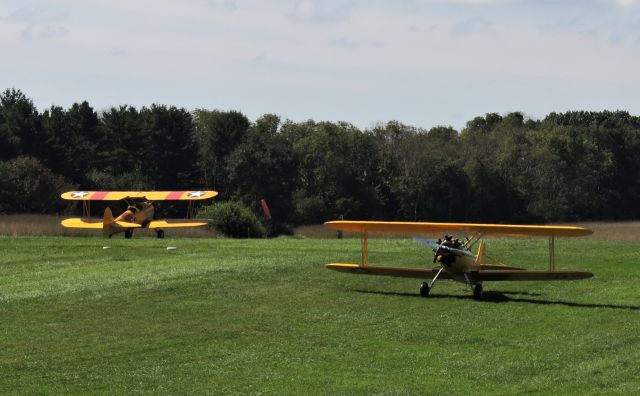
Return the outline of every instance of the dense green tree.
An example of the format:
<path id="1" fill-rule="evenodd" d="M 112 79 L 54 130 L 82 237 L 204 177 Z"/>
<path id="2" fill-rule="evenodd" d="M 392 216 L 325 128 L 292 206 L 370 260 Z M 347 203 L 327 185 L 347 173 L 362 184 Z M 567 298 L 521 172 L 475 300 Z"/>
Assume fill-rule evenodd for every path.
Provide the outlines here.
<path id="1" fill-rule="evenodd" d="M 530 213 L 546 221 L 573 220 L 598 217 L 612 195 L 606 181 L 615 176 L 615 160 L 612 152 L 600 144 L 598 136 L 590 132 L 588 128 L 571 126 L 558 126 L 548 129 L 543 129 L 531 135 L 534 151 L 534 158 L 527 174 L 530 184 L 527 207 Z"/>
<path id="2" fill-rule="evenodd" d="M 96 148 L 100 139 L 97 131 L 98 127 L 98 116 L 86 101 L 79 104 L 75 103 L 66 111 L 59 107 L 53 106 L 42 114 L 42 131 L 43 139 L 37 155 L 46 165 L 56 173 L 63 174 L 78 184 L 85 184 L 87 174 L 86 170 L 94 166 L 96 154 Z"/>
<path id="3" fill-rule="evenodd" d="M 525 201 L 529 192 L 526 173 L 531 164 L 531 146 L 528 138 L 529 128 L 536 129 L 536 124 L 525 121 L 522 113 L 512 113 L 503 117 L 494 113 L 489 113 L 484 118 L 478 117 L 468 123 L 460 135 L 464 160 L 464 170 L 469 180 L 471 193 L 467 207 L 469 217 L 485 222 L 521 222 L 530 221 L 532 217 L 527 211 Z"/>
<path id="4" fill-rule="evenodd" d="M 44 111 L 42 115 L 42 132 L 43 138 L 37 154 L 43 163 L 54 172 L 69 175 L 72 173 L 69 163 L 73 161 L 73 158 L 68 151 L 73 144 L 72 138 L 69 129 L 69 124 L 64 108 L 57 106 L 52 106 L 51 108 Z"/>
<path id="5" fill-rule="evenodd" d="M 114 173 L 110 171 L 106 171 L 93 168 L 87 171 L 85 178 L 85 185 L 88 189 L 106 191 L 147 191 L 155 189 L 154 181 L 145 174 L 141 172 L 132 172 Z"/>
<path id="6" fill-rule="evenodd" d="M 191 114 L 184 109 L 159 105 L 153 105 L 149 108 L 143 107 L 139 112 L 142 142 L 138 148 L 141 159 L 142 174 L 154 181 L 155 188 L 163 190 L 182 189 L 194 189 L 198 181 L 197 166 L 197 150 L 194 135 L 194 129 Z"/>
<path id="7" fill-rule="evenodd" d="M 492 160 L 493 175 L 502 183 L 498 190 L 499 194 L 494 202 L 494 221 L 506 222 L 511 219 L 517 222 L 524 222 L 532 220 L 531 214 L 527 212 L 526 202 L 532 192 L 530 186 L 531 175 L 529 171 L 532 164 L 532 146 L 529 138 L 532 125 L 527 125 L 522 114 L 515 112 L 506 115 L 494 124 L 491 132 L 493 145 Z"/>
<path id="8" fill-rule="evenodd" d="M 593 112 L 578 111 L 563 113 L 551 113 L 541 122 L 547 129 L 552 130 L 557 127 L 579 128 L 581 139 L 587 142 L 576 142 L 580 144 L 596 145 L 603 153 L 596 153 L 606 156 L 602 164 L 590 163 L 585 171 L 589 174 L 592 169 L 600 170 L 600 165 L 606 165 L 606 169 L 602 170 L 596 189 L 599 193 L 594 202 L 599 202 L 597 213 L 588 218 L 615 219 L 627 219 L 640 217 L 640 209 L 636 203 L 640 197 L 640 163 L 639 159 L 640 147 L 640 117 L 635 117 L 624 111 L 611 111 Z M 586 166 L 580 157 L 575 160 L 581 162 L 575 166 L 581 167 Z M 594 175 L 587 179 L 593 184 Z M 598 155 L 593 155 L 587 158 L 593 158 Z M 583 198 L 588 200 L 589 194 Z M 572 202 L 570 206 L 577 206 Z"/>
<path id="9" fill-rule="evenodd" d="M 68 176 L 78 183 L 85 183 L 86 170 L 93 167 L 96 159 L 100 157 L 100 152 L 101 133 L 99 129 L 99 120 L 98 115 L 88 102 L 84 101 L 80 103 L 75 103 L 67 110 L 66 115 L 70 140 L 66 142 L 66 150 L 67 162 L 69 166 Z"/>
<path id="10" fill-rule="evenodd" d="M 605 133 L 609 139 L 609 148 L 615 162 L 615 168 L 613 176 L 603 180 L 603 186 L 608 192 L 609 200 L 604 211 L 597 217 L 604 219 L 636 219 L 640 217 L 640 205 L 636 204 L 640 201 L 640 126 L 633 126 L 629 125 L 618 128 L 608 129 Z"/>
<path id="11" fill-rule="evenodd" d="M 95 159 L 92 168 L 111 173 L 115 175 L 127 173 L 141 173 L 144 165 L 144 158 L 140 153 L 145 150 L 149 140 L 142 133 L 140 114 L 134 107 L 124 105 L 118 107 L 114 107 L 102 113 L 98 129 L 100 137 L 97 143 Z"/>
<path id="12" fill-rule="evenodd" d="M 487 114 L 486 117 L 477 117 L 470 121 L 460 134 L 461 150 L 464 160 L 463 170 L 469 179 L 471 194 L 467 206 L 469 216 L 480 221 L 499 221 L 509 217 L 507 213 L 503 211 L 505 199 L 507 192 L 506 183 L 498 169 L 495 157 L 495 151 L 497 144 L 495 137 L 492 133 L 493 129 L 503 118 L 496 114 Z"/>
<path id="13" fill-rule="evenodd" d="M 266 199 L 273 217 L 272 223 L 285 224 L 295 220 L 290 218 L 292 211 L 292 194 L 295 189 L 297 165 L 294 161 L 292 149 L 279 129 L 280 123 L 279 117 L 271 114 L 267 114 L 258 119 L 248 130 L 244 141 L 237 146 L 227 159 L 227 172 L 229 180 L 226 192 L 228 196 L 239 200 L 249 207 L 256 208 L 260 199 Z"/>
<path id="14" fill-rule="evenodd" d="M 49 213 L 61 210 L 64 205 L 62 200 L 57 199 L 62 192 L 74 188 L 63 177 L 54 173 L 35 158 L 29 157 L 17 157 L 7 161 L 0 161 L 0 213 Z"/>
<path id="15" fill-rule="evenodd" d="M 0 94 L 0 160 L 4 160 L 13 158 L 19 155 L 32 155 L 37 154 L 38 148 L 42 141 L 40 126 L 40 120 L 39 115 L 31 99 L 28 99 L 20 90 L 12 89 L 7 89 Z"/>
<path id="16" fill-rule="evenodd" d="M 57 187 L 71 183 L 85 189 L 164 189 L 206 187 L 221 191 L 220 198 L 237 200 L 259 213 L 258 200 L 266 198 L 275 220 L 270 225 L 317 223 L 333 218 L 451 220 L 486 222 L 516 222 L 613 219 L 636 219 L 640 212 L 640 118 L 621 111 L 551 113 L 541 121 L 527 119 L 522 113 L 490 114 L 470 120 L 460 133 L 446 126 L 426 131 L 394 121 L 363 131 L 345 122 L 282 121 L 270 113 L 252 123 L 241 113 L 233 111 L 197 110 L 192 114 L 172 106 L 154 105 L 139 110 L 129 106 L 114 107 L 98 116 L 87 102 L 76 103 L 68 109 L 54 106 L 39 114 L 32 101 L 17 89 L 8 89 L 0 94 L 0 204 L 3 211 L 53 211 Z"/>
<path id="17" fill-rule="evenodd" d="M 307 121 L 301 124 L 287 123 L 283 124 L 283 132 L 292 145 L 295 159 L 299 165 L 297 180 L 298 190 L 293 194 L 294 215 L 301 223 L 325 221 L 327 219 L 343 217 L 350 218 L 369 216 L 380 211 L 381 203 L 380 196 L 375 180 L 376 169 L 372 166 L 371 156 L 375 148 L 374 140 L 370 134 L 364 134 L 351 124 Z"/>
<path id="18" fill-rule="evenodd" d="M 399 205 L 398 198 L 394 191 L 397 184 L 397 180 L 401 175 L 401 171 L 400 166 L 403 153 L 401 149 L 406 141 L 416 135 L 419 131 L 414 127 L 408 126 L 396 121 L 392 121 L 385 124 L 380 124 L 374 127 L 370 132 L 373 140 L 374 148 L 369 154 L 370 161 L 375 161 L 374 167 L 377 180 L 377 187 L 380 197 L 380 202 L 383 206 L 381 210 L 380 216 L 390 220 L 395 220 L 398 216 L 398 209 Z"/>
<path id="19" fill-rule="evenodd" d="M 468 182 L 462 168 L 462 160 L 458 134 L 453 128 L 441 127 L 432 128 L 428 133 L 422 132 L 418 133 L 405 140 L 400 147 L 400 173 L 395 179 L 393 192 L 398 197 L 400 211 L 404 217 L 414 220 L 463 220 L 466 216 L 466 201 L 468 193 Z"/>
<path id="20" fill-rule="evenodd" d="M 250 123 L 246 116 L 239 112 L 235 111 L 223 112 L 225 111 L 199 109 L 194 112 L 195 133 L 199 152 L 200 164 L 207 188 L 222 189 L 227 181 L 226 168 L 226 157 L 245 139 Z"/>

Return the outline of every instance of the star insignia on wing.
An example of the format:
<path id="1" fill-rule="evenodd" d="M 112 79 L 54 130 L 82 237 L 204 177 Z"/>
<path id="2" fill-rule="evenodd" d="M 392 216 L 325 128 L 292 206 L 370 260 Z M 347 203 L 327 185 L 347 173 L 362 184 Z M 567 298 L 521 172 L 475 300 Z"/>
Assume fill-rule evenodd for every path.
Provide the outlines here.
<path id="1" fill-rule="evenodd" d="M 202 191 L 193 191 L 195 192 L 190 192 L 188 195 L 189 198 L 198 198 L 206 194 Z"/>
<path id="2" fill-rule="evenodd" d="M 82 198 L 88 195 L 89 193 L 85 191 L 80 191 L 78 192 L 72 192 L 72 198 Z"/>

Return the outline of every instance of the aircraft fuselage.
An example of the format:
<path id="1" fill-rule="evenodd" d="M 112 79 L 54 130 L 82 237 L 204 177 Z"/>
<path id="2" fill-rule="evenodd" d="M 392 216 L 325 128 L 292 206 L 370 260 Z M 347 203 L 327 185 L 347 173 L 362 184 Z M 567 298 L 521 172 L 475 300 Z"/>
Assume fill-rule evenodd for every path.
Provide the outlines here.
<path id="1" fill-rule="evenodd" d="M 466 275 L 475 269 L 479 269 L 475 259 L 471 257 L 467 256 L 458 255 L 454 255 L 448 260 L 441 261 L 440 256 L 435 260 L 442 264 L 444 269 L 454 280 L 465 283 L 468 283 L 470 279 Z"/>

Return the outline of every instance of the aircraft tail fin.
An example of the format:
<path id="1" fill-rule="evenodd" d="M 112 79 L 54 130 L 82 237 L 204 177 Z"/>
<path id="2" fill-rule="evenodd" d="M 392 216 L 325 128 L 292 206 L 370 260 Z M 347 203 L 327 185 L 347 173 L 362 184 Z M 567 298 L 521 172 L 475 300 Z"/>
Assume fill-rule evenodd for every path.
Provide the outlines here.
<path id="1" fill-rule="evenodd" d="M 108 206 L 104 211 L 103 220 L 103 235 L 106 237 L 111 237 L 113 234 L 112 230 L 115 223 L 115 220 L 111 210 Z"/>
<path id="2" fill-rule="evenodd" d="M 479 245 L 475 261 L 476 265 L 481 265 L 485 260 L 486 250 L 485 243 L 482 239 L 479 243 Z"/>
<path id="3" fill-rule="evenodd" d="M 108 207 L 107 207 L 104 212 L 103 219 L 103 225 L 110 225 L 114 223 L 114 218 L 111 209 Z"/>

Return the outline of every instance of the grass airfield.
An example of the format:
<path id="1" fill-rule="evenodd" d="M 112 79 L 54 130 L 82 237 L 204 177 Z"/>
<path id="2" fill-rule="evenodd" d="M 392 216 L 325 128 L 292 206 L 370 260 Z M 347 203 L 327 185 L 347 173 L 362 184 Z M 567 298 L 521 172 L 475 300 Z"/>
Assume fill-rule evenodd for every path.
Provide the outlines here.
<path id="1" fill-rule="evenodd" d="M 323 265 L 329 262 L 360 262 L 359 239 L 293 239 L 258 240 L 141 238 L 131 240 L 78 237 L 0 237 L 0 394 L 120 393 L 183 394 L 517 394 L 640 394 L 638 366 L 640 359 L 640 243 L 631 241 L 602 241 L 591 239 L 568 239 L 556 241 L 557 267 L 591 270 L 596 277 L 575 282 L 485 282 L 485 301 L 475 301 L 464 284 L 440 281 L 427 300 L 418 296 L 419 280 L 348 275 L 326 270 Z M 542 239 L 487 239 L 488 255 L 506 263 L 542 269 L 547 266 L 547 242 Z M 378 264 L 418 265 L 431 262 L 431 251 L 409 239 L 370 239 L 370 262 Z"/>

